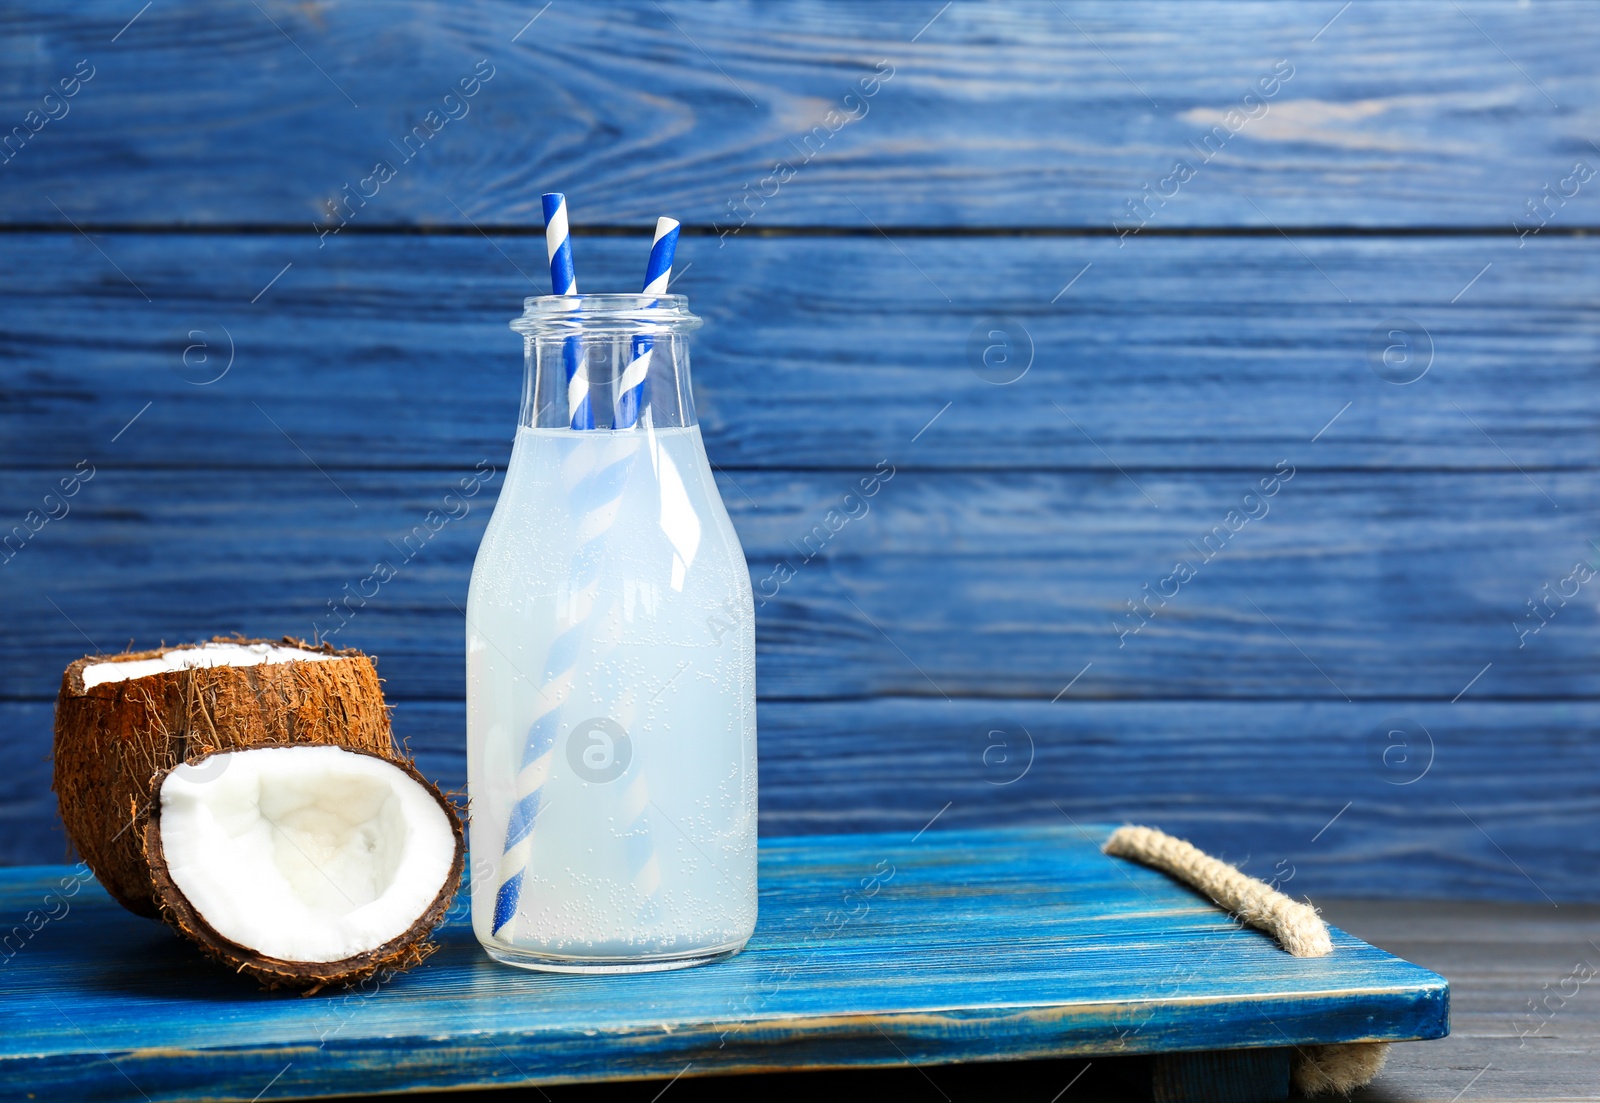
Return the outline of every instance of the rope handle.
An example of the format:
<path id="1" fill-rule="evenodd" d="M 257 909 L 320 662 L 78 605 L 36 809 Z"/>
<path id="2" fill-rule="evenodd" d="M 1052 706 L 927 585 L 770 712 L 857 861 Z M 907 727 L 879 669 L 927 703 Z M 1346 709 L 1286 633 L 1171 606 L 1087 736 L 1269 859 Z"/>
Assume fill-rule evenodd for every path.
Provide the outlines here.
<path id="1" fill-rule="evenodd" d="M 1114 832 L 1102 849 L 1108 855 L 1129 859 L 1158 870 L 1197 890 L 1242 922 L 1270 934 L 1291 956 L 1318 957 L 1331 953 L 1332 946 L 1326 925 L 1311 906 L 1298 902 L 1184 841 L 1153 828 L 1125 825 Z"/>
<path id="2" fill-rule="evenodd" d="M 1125 825 L 1114 832 L 1103 847 L 1105 854 L 1140 862 L 1195 889 L 1242 922 L 1270 934 L 1291 956 L 1320 958 L 1333 950 L 1327 928 L 1313 907 L 1298 902 L 1184 841 L 1153 828 Z M 1291 1082 L 1301 1095 L 1347 1094 L 1370 1083 L 1385 1064 L 1388 1043 L 1347 1043 L 1297 1046 L 1291 1060 Z"/>

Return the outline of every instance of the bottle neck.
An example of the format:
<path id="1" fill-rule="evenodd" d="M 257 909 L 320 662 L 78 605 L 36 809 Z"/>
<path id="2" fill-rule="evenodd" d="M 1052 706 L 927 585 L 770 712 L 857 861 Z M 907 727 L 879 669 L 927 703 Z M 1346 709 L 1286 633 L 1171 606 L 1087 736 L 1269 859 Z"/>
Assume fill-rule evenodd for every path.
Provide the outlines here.
<path id="1" fill-rule="evenodd" d="M 610 332 L 540 333 L 525 335 L 525 379 L 520 426 L 581 431 L 681 427 L 697 424 L 689 373 L 688 336 L 668 330 L 651 336 Z"/>
<path id="2" fill-rule="evenodd" d="M 634 295 L 542 296 L 526 299 L 524 314 L 510 325 L 525 338 L 526 373 L 520 424 L 527 427 L 584 431 L 682 427 L 697 424 L 689 377 L 689 333 L 700 324 L 681 295 Z"/>

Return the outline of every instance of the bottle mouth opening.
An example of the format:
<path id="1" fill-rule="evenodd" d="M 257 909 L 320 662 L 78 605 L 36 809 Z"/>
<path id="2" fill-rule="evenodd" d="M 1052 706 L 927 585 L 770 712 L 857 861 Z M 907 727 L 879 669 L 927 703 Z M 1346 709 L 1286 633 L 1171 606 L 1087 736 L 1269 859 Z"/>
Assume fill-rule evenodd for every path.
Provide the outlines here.
<path id="1" fill-rule="evenodd" d="M 524 313 L 510 323 L 512 329 L 523 334 L 576 332 L 582 330 L 650 331 L 666 329 L 685 331 L 699 327 L 703 321 L 689 311 L 686 297 L 681 295 L 613 294 L 547 295 L 527 297 L 524 301 Z"/>

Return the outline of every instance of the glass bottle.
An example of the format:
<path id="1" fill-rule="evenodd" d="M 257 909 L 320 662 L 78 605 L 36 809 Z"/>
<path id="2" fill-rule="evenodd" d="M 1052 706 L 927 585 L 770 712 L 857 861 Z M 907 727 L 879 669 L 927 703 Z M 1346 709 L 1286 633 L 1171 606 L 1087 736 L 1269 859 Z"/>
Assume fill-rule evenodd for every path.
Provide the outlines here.
<path id="1" fill-rule="evenodd" d="M 688 332 L 701 325 L 680 295 L 531 296 L 512 328 L 524 336 L 526 373 L 521 415 L 507 476 L 473 566 L 466 618 L 472 904 L 475 933 L 492 957 L 507 964 L 563 972 L 641 971 L 688 966 L 736 953 L 751 936 L 756 916 L 756 751 L 753 597 L 745 558 L 712 476 L 696 420 L 690 385 Z"/>

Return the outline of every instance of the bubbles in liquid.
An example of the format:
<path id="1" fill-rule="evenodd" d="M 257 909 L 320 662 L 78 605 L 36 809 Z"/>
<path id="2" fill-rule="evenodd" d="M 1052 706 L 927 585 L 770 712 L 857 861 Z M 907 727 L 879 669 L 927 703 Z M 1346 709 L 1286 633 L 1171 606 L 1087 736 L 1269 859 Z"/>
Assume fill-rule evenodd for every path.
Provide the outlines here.
<path id="1" fill-rule="evenodd" d="M 534 951 L 607 957 L 713 948 L 747 938 L 755 918 L 755 750 L 752 607 L 748 570 L 705 463 L 697 428 L 657 430 L 653 449 L 643 435 L 521 429 L 506 484 L 475 563 L 468 605 L 469 756 L 473 854 L 500 856 L 533 721 L 554 708 L 556 745 L 534 749 L 550 755 L 517 917 L 495 941 Z M 612 721 L 627 735 L 632 758 L 613 781 L 587 780 L 574 772 L 564 742 L 577 724 L 596 718 Z M 621 467 L 623 488 L 611 526 L 595 525 L 597 479 L 579 476 Z M 474 919 L 480 938 L 487 937 L 496 885 L 491 873 L 474 894 Z M 563 641 L 569 657 L 563 670 L 551 670 L 555 644 L 577 617 L 580 629 Z M 583 526 L 604 534 L 580 553 L 574 545 Z M 711 616 L 738 628 L 714 634 L 706 628 Z M 657 885 L 640 867 L 653 862 Z M 672 494 L 670 468 L 682 485 Z"/>

